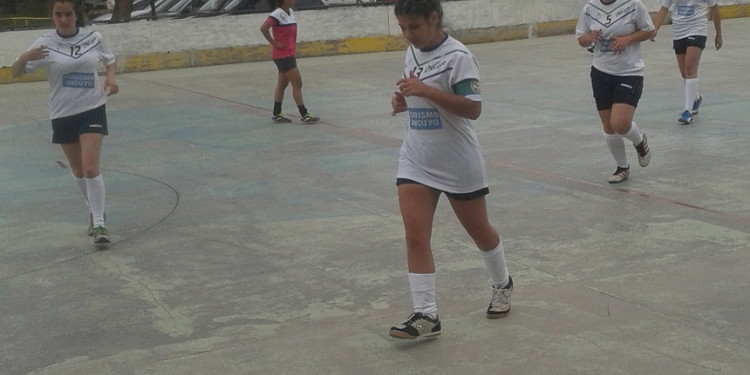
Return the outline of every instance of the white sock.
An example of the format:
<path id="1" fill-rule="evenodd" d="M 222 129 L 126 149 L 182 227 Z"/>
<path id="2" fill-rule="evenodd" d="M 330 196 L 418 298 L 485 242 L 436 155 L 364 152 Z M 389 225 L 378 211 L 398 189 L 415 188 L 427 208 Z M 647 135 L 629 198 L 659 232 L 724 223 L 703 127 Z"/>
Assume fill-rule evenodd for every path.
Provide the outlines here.
<path id="1" fill-rule="evenodd" d="M 605 133 L 604 136 L 606 144 L 614 160 L 618 167 L 627 168 L 628 166 L 626 154 L 624 144 L 623 138 L 616 134 L 609 134 Z"/>
<path id="2" fill-rule="evenodd" d="M 88 200 L 93 218 L 94 227 L 104 226 L 104 219 L 105 193 L 105 187 L 103 179 L 100 174 L 93 178 L 85 178 L 86 182 Z"/>
<path id="3" fill-rule="evenodd" d="M 621 136 L 628 139 L 635 145 L 639 145 L 643 140 L 643 136 L 640 131 L 638 126 L 634 121 L 632 122 L 631 123 L 631 127 L 629 131 L 623 135 Z"/>
<path id="4" fill-rule="evenodd" d="M 85 179 L 83 178 L 79 178 L 74 175 L 73 176 L 74 180 L 82 195 L 84 199 L 86 206 L 89 207 L 89 204 L 87 190 L 87 184 Z"/>
<path id="5" fill-rule="evenodd" d="M 498 244 L 494 249 L 487 251 L 481 251 L 485 264 L 490 274 L 493 285 L 499 288 L 505 287 L 509 281 L 509 274 L 507 268 L 505 256 L 502 242 L 502 238 Z"/>
<path id="6" fill-rule="evenodd" d="M 685 109 L 692 112 L 692 109 L 695 101 L 698 97 L 699 93 L 698 92 L 698 77 L 694 78 L 685 80 Z"/>
<path id="7" fill-rule="evenodd" d="M 414 312 L 420 312 L 433 318 L 437 318 L 436 294 L 435 287 L 436 273 L 421 274 L 409 273 L 408 276 L 412 299 L 414 308 Z"/>

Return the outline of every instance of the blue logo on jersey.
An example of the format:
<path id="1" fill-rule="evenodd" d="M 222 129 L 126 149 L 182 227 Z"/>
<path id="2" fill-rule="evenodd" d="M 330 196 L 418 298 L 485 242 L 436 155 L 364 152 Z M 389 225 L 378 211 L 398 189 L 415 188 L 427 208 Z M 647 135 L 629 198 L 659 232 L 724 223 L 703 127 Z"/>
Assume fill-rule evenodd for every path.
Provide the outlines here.
<path id="1" fill-rule="evenodd" d="M 94 73 L 78 73 L 74 72 L 72 73 L 68 73 L 63 76 L 63 87 L 70 88 L 76 88 L 89 89 L 94 88 L 95 81 L 95 77 Z"/>
<path id="2" fill-rule="evenodd" d="M 415 130 L 429 130 L 442 129 L 442 123 L 438 110 L 433 108 L 408 108 L 409 116 L 409 128 Z"/>
<path id="3" fill-rule="evenodd" d="M 690 5 L 677 5 L 677 12 L 679 16 L 690 16 L 694 15 L 695 11 L 694 10 L 694 6 Z"/>

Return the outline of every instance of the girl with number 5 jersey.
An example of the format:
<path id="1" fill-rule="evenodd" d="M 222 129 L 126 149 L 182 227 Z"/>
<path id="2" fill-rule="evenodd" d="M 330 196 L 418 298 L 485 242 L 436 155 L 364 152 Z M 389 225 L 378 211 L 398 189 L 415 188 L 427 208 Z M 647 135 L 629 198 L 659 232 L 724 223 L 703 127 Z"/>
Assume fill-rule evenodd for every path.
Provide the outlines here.
<path id="1" fill-rule="evenodd" d="M 603 128 L 605 142 L 616 164 L 617 169 L 608 179 L 609 183 L 619 183 L 629 178 L 630 170 L 625 151 L 624 139 L 628 139 L 635 146 L 640 166 L 645 167 L 649 164 L 651 156 L 646 137 L 633 120 L 634 114 L 643 89 L 643 74 L 645 66 L 641 56 L 640 43 L 655 36 L 655 29 L 646 7 L 638 0 L 589 0 L 581 12 L 576 28 L 577 43 L 582 47 L 587 48 L 594 44 L 593 60 L 590 75 L 597 109 Z"/>

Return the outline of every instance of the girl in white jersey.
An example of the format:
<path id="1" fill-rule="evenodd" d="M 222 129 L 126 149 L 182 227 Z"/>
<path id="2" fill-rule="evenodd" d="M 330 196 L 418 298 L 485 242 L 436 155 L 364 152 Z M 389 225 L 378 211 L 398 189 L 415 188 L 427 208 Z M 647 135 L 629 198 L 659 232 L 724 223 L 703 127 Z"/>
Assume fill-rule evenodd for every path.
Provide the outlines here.
<path id="1" fill-rule="evenodd" d="M 672 23 L 673 47 L 676 55 L 678 67 L 684 83 L 684 110 L 678 119 L 678 123 L 686 125 L 692 123 L 694 118 L 698 113 L 702 99 L 698 87 L 698 66 L 708 36 L 707 15 L 709 11 L 715 28 L 715 46 L 718 51 L 723 44 L 721 28 L 721 20 L 717 0 L 660 0 L 661 7 L 654 19 L 654 23 L 657 31 L 663 23 L 670 8 Z"/>
<path id="2" fill-rule="evenodd" d="M 19 56 L 12 66 L 12 76 L 17 77 L 41 67 L 45 67 L 50 84 L 49 109 L 53 132 L 53 143 L 60 144 L 72 171 L 73 176 L 89 208 L 89 233 L 95 244 L 101 245 L 110 243 L 109 233 L 104 224 L 105 185 L 101 176 L 99 163 L 103 136 L 108 133 L 105 108 L 106 96 L 115 94 L 119 91 L 115 78 L 115 57 L 105 46 L 100 33 L 83 28 L 84 20 L 80 0 L 50 0 L 49 7 L 56 30 L 39 38 L 30 49 Z M 106 75 L 102 84 L 98 73 L 100 62 L 106 66 Z"/>
<path id="3" fill-rule="evenodd" d="M 620 183 L 629 177 L 630 169 L 626 155 L 623 138 L 632 142 L 637 151 L 639 163 L 643 168 L 649 164 L 651 156 L 645 134 L 641 133 L 638 126 L 633 120 L 636 107 L 642 93 L 644 64 L 641 58 L 640 43 L 653 37 L 655 29 L 647 10 L 640 0 L 589 0 L 582 10 L 576 28 L 576 35 L 579 45 L 586 48 L 595 43 L 591 73 L 592 87 L 598 113 L 602 123 L 605 142 L 616 164 L 617 170 L 609 178 L 609 183 Z"/>
<path id="4" fill-rule="evenodd" d="M 441 193 L 445 193 L 458 219 L 481 251 L 492 280 L 492 298 L 486 313 L 488 318 L 498 318 L 508 314 L 513 283 L 508 273 L 501 238 L 488 220 L 485 196 L 488 192 L 484 161 L 477 138 L 470 121 L 478 118 L 481 112 L 478 66 L 474 57 L 463 44 L 444 33 L 442 29 L 443 12 L 439 0 L 396 0 L 395 13 L 404 36 L 411 45 L 407 48 L 403 77 L 397 81 L 398 91 L 392 96 L 392 114 L 408 112 L 407 125 L 400 153 L 397 180 L 399 203 L 405 228 L 409 284 L 413 303 L 413 313 L 401 324 L 390 328 L 390 336 L 403 339 L 437 336 L 441 333 L 441 325 L 437 312 L 435 285 L 435 266 L 430 246 L 434 213 Z"/>

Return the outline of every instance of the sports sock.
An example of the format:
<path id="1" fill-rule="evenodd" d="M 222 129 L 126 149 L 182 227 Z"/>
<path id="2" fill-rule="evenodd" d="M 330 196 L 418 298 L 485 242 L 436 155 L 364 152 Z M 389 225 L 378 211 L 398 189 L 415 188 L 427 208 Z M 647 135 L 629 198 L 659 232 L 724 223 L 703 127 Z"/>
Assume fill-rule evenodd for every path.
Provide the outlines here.
<path id="1" fill-rule="evenodd" d="M 698 97 L 698 78 L 694 78 L 690 79 L 685 79 L 685 109 L 691 112 L 695 101 Z"/>
<path id="2" fill-rule="evenodd" d="M 630 130 L 626 133 L 621 136 L 628 139 L 635 145 L 639 145 L 643 140 L 643 136 L 640 131 L 638 125 L 633 121 L 632 123 L 631 121 L 631 126 Z"/>
<path id="3" fill-rule="evenodd" d="M 274 106 L 273 113 L 274 116 L 279 115 L 281 112 L 282 106 L 282 102 L 274 102 Z"/>
<path id="4" fill-rule="evenodd" d="M 616 134 L 610 134 L 604 133 L 605 142 L 614 160 L 618 167 L 627 168 L 628 166 L 627 159 L 625 151 L 624 142 L 622 137 Z"/>
<path id="5" fill-rule="evenodd" d="M 419 312 L 432 318 L 437 318 L 436 295 L 435 287 L 436 273 L 421 274 L 409 273 L 408 276 L 412 299 L 414 308 L 414 312 Z"/>
<path id="6" fill-rule="evenodd" d="M 509 281 L 509 276 L 507 268 L 503 246 L 501 239 L 498 245 L 494 249 L 487 251 L 481 251 L 485 264 L 490 274 L 493 285 L 500 288 L 505 287 Z"/>
<path id="7" fill-rule="evenodd" d="M 298 108 L 300 115 L 303 116 L 308 113 L 307 109 L 306 109 L 305 105 L 299 105 Z"/>
<path id="8" fill-rule="evenodd" d="M 104 226 L 104 221 L 105 191 L 105 187 L 103 179 L 100 174 L 98 176 L 91 178 L 86 178 L 87 193 L 93 220 L 94 227 Z"/>
<path id="9" fill-rule="evenodd" d="M 87 190 L 87 184 L 85 179 L 83 178 L 79 178 L 74 175 L 73 176 L 74 180 L 77 186 L 83 197 L 87 207 L 89 207 L 89 204 Z"/>

